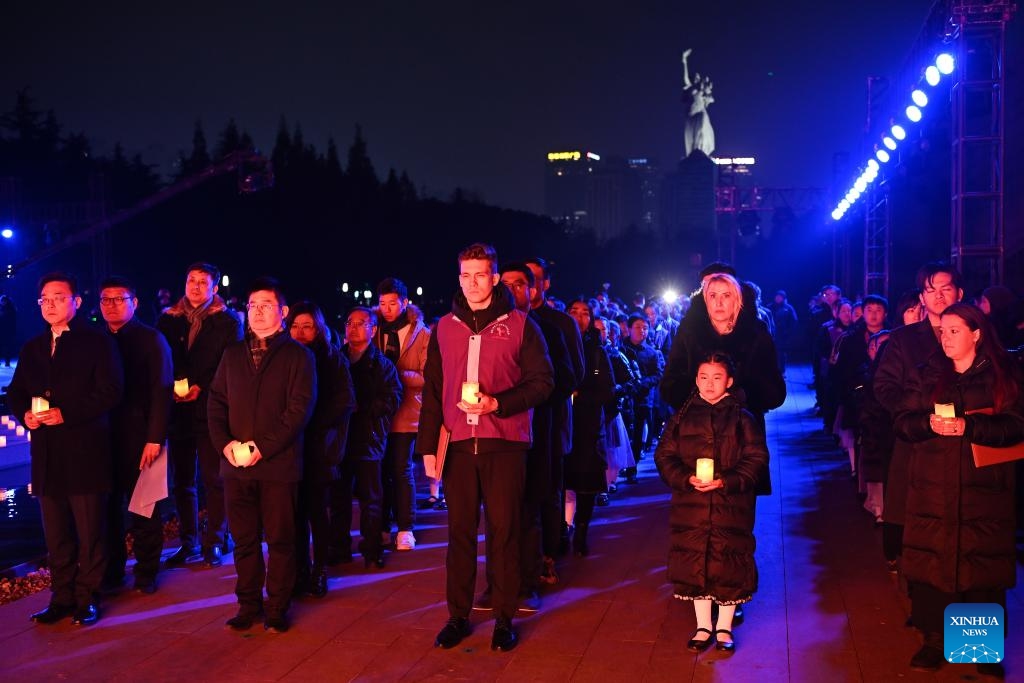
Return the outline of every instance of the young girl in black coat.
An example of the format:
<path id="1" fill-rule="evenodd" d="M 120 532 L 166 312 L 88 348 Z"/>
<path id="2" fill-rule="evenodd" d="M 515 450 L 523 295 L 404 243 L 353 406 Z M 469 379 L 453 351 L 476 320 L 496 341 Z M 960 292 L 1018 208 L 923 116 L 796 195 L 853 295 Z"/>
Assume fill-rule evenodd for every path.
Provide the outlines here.
<path id="1" fill-rule="evenodd" d="M 757 587 L 754 528 L 755 488 L 759 472 L 767 465 L 768 455 L 763 429 L 737 398 L 727 393 L 734 380 L 733 362 L 725 353 L 715 352 L 706 356 L 697 368 L 696 390 L 666 426 L 654 458 L 662 479 L 672 488 L 670 515 L 670 546 L 667 576 L 674 585 L 675 598 L 694 602 L 697 626 L 687 648 L 701 653 L 717 640 L 716 649 L 730 654 L 735 650 L 731 629 L 736 606 L 750 600 Z M 697 477 L 697 460 L 703 458 L 713 459 L 714 475 L 706 481 Z M 712 628 L 712 603 L 719 605 L 717 623 Z"/>

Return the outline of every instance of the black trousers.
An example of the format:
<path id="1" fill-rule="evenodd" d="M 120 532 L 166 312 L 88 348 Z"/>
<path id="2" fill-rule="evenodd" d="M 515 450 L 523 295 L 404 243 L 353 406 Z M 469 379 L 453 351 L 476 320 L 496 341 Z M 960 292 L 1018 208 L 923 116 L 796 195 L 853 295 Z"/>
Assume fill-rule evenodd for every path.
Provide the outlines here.
<path id="1" fill-rule="evenodd" d="M 182 547 L 210 547 L 224 544 L 226 527 L 224 484 L 219 473 L 221 454 L 213 445 L 207 433 L 187 438 L 173 438 L 168 441 L 168 452 L 173 471 L 173 492 L 180 524 L 180 534 Z M 201 540 L 198 531 L 198 513 L 197 472 L 204 486 L 207 515 L 207 529 Z"/>
<path id="2" fill-rule="evenodd" d="M 327 562 L 327 553 L 330 541 L 330 519 L 328 511 L 328 500 L 330 481 L 319 481 L 306 479 L 299 483 L 296 522 L 296 549 L 297 571 L 299 576 L 308 576 L 310 572 L 310 535 L 312 535 L 313 564 L 323 568 Z"/>
<path id="3" fill-rule="evenodd" d="M 634 461 L 639 464 L 642 453 L 642 449 L 655 438 L 656 423 L 655 420 L 655 409 L 650 406 L 642 405 L 635 405 L 635 416 L 631 438 L 631 444 L 633 449 Z M 647 425 L 648 431 L 648 435 L 646 444 L 643 435 L 644 425 Z"/>
<path id="4" fill-rule="evenodd" d="M 495 616 L 511 619 L 516 612 L 520 586 L 521 571 L 519 554 L 522 505 L 525 485 L 526 445 L 508 441 L 505 448 L 474 455 L 472 441 L 463 441 L 450 445 L 445 466 L 445 486 L 448 509 L 449 542 L 446 559 L 447 574 L 446 583 L 447 602 L 450 616 L 468 618 L 472 606 L 477 567 L 477 530 L 479 525 L 481 502 L 485 508 L 486 560 L 491 579 L 493 611 Z"/>
<path id="5" fill-rule="evenodd" d="M 390 530 L 392 520 L 400 531 L 412 531 L 415 523 L 415 480 L 413 470 L 413 455 L 416 433 L 410 432 L 393 432 L 388 435 L 387 442 L 382 464 L 383 504 L 384 529 Z"/>
<path id="6" fill-rule="evenodd" d="M 382 491 L 381 462 L 372 460 L 356 460 L 346 456 L 340 466 L 340 478 L 330 484 L 331 529 L 330 542 L 341 548 L 343 553 L 351 553 L 352 504 L 354 491 L 359 501 L 361 542 L 359 548 L 365 559 L 376 559 L 381 551 L 382 511 Z"/>
<path id="7" fill-rule="evenodd" d="M 125 566 L 127 559 L 127 550 L 125 541 L 126 529 L 126 514 L 128 518 L 127 531 L 131 532 L 133 539 L 133 550 L 136 561 L 133 572 L 136 582 L 141 585 L 152 583 L 158 573 L 163 541 L 163 524 L 158 505 L 151 517 L 147 518 L 128 511 L 127 507 L 136 486 L 139 472 L 136 470 L 133 477 L 122 483 L 115 482 L 114 489 L 108 499 L 106 542 L 108 559 L 104 578 L 110 583 L 120 583 L 125 574 Z"/>
<path id="8" fill-rule="evenodd" d="M 295 539 L 298 483 L 228 478 L 224 480 L 227 510 L 236 544 L 234 558 L 237 575 L 236 592 L 241 612 L 256 613 L 264 607 L 263 588 L 266 583 L 266 611 L 269 616 L 283 615 L 288 609 L 296 578 Z M 261 529 L 267 544 L 268 559 L 265 565 L 260 537 Z"/>
<path id="9" fill-rule="evenodd" d="M 107 561 L 105 549 L 106 507 L 107 494 L 79 494 L 63 496 L 40 495 L 39 499 L 51 578 L 51 604 L 60 607 L 84 607 L 94 602 L 99 592 Z"/>
<path id="10" fill-rule="evenodd" d="M 944 632 L 944 610 L 950 603 L 995 603 L 1001 605 L 1006 611 L 1006 591 L 993 589 L 952 593 L 947 593 L 926 583 L 910 582 L 909 587 L 911 602 L 911 618 L 913 623 L 924 635 L 927 640 L 940 641 Z M 1009 632 L 1004 619 L 1004 635 Z"/>

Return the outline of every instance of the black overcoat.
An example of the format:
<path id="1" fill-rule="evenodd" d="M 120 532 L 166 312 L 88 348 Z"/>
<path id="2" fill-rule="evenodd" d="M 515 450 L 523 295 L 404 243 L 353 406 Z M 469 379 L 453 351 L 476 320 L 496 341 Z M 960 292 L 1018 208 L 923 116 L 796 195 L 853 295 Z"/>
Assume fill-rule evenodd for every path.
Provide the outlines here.
<path id="1" fill-rule="evenodd" d="M 317 391 L 317 400 L 304 437 L 304 480 L 323 483 L 337 479 L 339 475 L 338 467 L 344 454 L 347 441 L 350 419 L 357 404 L 348 362 L 344 354 L 324 340 L 319 339 L 310 347 L 316 359 Z"/>

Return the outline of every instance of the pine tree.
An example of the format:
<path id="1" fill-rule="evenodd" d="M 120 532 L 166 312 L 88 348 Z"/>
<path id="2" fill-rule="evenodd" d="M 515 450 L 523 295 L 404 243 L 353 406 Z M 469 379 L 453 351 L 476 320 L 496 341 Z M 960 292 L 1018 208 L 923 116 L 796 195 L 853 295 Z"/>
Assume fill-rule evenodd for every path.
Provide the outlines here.
<path id="1" fill-rule="evenodd" d="M 224 129 L 220 134 L 217 145 L 215 149 L 215 155 L 216 159 L 220 160 L 237 151 L 243 149 L 241 137 L 236 122 L 232 116 L 227 123 Z"/>

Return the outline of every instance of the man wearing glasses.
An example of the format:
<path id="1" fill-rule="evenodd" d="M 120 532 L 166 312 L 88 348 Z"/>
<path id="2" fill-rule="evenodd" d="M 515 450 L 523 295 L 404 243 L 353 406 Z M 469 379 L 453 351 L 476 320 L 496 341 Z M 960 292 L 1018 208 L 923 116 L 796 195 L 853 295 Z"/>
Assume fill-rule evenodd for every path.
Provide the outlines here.
<path id="1" fill-rule="evenodd" d="M 82 303 L 74 277 L 61 273 L 51 273 L 40 279 L 40 311 L 49 328 L 26 342 L 8 391 L 9 406 L 31 432 L 31 470 L 33 492 L 39 499 L 51 575 L 51 599 L 47 608 L 31 616 L 37 623 L 52 624 L 70 615 L 76 625 L 91 625 L 99 619 L 97 599 L 107 559 L 104 544 L 105 507 L 112 480 L 110 442 L 109 413 L 121 399 L 123 388 L 122 368 L 113 339 L 75 316 Z"/>
<path id="2" fill-rule="evenodd" d="M 251 286 L 247 307 L 248 328 L 243 341 L 228 345 L 211 385 L 208 412 L 211 441 L 223 456 L 220 462 L 228 514 L 236 540 L 235 557 L 238 614 L 225 622 L 232 630 L 248 630 L 258 618 L 264 617 L 264 629 L 280 634 L 290 627 L 286 616 L 296 579 L 296 512 L 299 482 L 302 476 L 303 433 L 312 414 L 316 398 L 315 360 L 312 353 L 289 335 L 282 325 L 289 311 L 277 280 L 262 277 Z M 260 533 L 267 542 L 269 558 L 265 566 Z M 267 600 L 262 599 L 265 581 Z"/>
<path id="3" fill-rule="evenodd" d="M 127 555 L 125 540 L 125 501 L 131 499 L 141 471 L 156 464 L 162 476 L 166 477 L 166 460 L 157 462 L 166 439 L 172 404 L 173 373 L 170 349 L 162 333 L 136 319 L 138 301 L 134 286 L 124 278 L 110 277 L 100 284 L 100 310 L 108 330 L 117 344 L 124 370 L 125 386 L 123 399 L 111 413 L 111 428 L 113 436 L 114 487 L 109 501 L 107 535 L 108 561 L 104 582 L 104 587 L 119 587 L 124 581 Z M 154 510 L 149 518 L 129 511 L 134 556 L 134 590 L 146 594 L 155 593 L 163 541 L 162 516 Z"/>
<path id="4" fill-rule="evenodd" d="M 200 560 L 208 567 L 220 566 L 225 546 L 226 525 L 223 482 L 219 474 L 221 454 L 210 441 L 207 423 L 208 390 L 225 348 L 242 337 L 241 325 L 218 294 L 219 270 L 213 265 L 201 262 L 190 265 L 187 270 L 184 296 L 157 319 L 156 327 L 165 335 L 172 352 L 174 377 L 184 390 L 181 394 L 175 393 L 168 447 L 173 473 L 174 498 L 180 523 L 181 547 L 166 560 L 172 566 Z M 207 515 L 207 528 L 200 547 L 198 524 L 197 468 L 204 486 Z"/>

